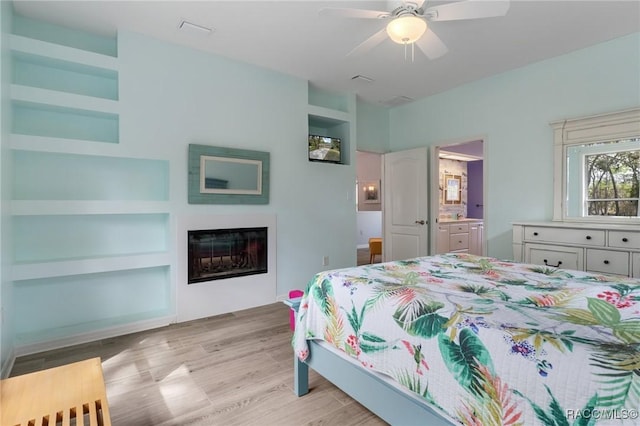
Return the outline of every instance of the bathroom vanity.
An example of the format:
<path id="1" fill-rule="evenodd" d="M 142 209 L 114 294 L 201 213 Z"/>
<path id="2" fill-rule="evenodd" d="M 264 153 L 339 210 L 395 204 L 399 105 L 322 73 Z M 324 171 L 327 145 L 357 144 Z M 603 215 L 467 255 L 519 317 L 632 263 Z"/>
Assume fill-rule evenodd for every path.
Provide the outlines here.
<path id="1" fill-rule="evenodd" d="M 482 219 L 466 218 L 456 219 L 440 218 L 438 224 L 437 247 L 436 254 L 451 252 L 468 253 L 478 255 L 483 255 L 483 239 L 484 225 Z"/>

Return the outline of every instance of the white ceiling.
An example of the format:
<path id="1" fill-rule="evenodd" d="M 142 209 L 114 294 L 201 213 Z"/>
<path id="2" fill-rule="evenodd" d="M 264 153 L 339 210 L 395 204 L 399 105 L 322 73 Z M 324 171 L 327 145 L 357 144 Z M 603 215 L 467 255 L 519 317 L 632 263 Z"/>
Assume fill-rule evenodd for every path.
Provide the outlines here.
<path id="1" fill-rule="evenodd" d="M 320 17 L 317 12 L 324 7 L 348 7 L 364 9 L 389 10 L 386 1 L 279 1 L 273 0 L 251 1 L 149 1 L 50 1 L 14 0 L 15 11 L 22 15 L 100 34 L 113 35 L 119 30 L 128 30 L 279 71 L 308 80 L 319 87 L 335 91 L 352 91 L 367 102 L 387 105 L 391 99 L 401 96 L 418 99 L 482 78 L 629 34 L 640 31 L 640 0 L 512 0 L 510 9 L 505 17 L 461 21 L 433 22 L 430 27 L 448 47 L 448 54 L 431 61 L 416 50 L 414 62 L 405 59 L 404 47 L 387 40 L 367 53 L 357 57 L 346 57 L 347 53 L 385 25 L 385 21 Z M 201 36 L 180 32 L 177 27 L 182 19 L 216 29 L 211 35 Z M 356 74 L 375 79 L 370 83 L 350 80 Z M 430 5 L 450 2 L 427 0 Z"/>

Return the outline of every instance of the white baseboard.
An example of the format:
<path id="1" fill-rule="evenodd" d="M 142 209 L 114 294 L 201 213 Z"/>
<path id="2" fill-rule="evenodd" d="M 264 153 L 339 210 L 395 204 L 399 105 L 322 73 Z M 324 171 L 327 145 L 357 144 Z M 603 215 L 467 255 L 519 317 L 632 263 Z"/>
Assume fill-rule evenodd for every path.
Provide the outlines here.
<path id="1" fill-rule="evenodd" d="M 8 377 L 13 367 L 15 360 L 16 356 L 15 354 L 15 350 L 12 349 L 10 352 L 8 357 L 5 361 L 0 370 L 0 379 L 4 379 Z"/>
<path id="2" fill-rule="evenodd" d="M 103 329 L 79 334 L 63 338 L 53 340 L 15 346 L 15 356 L 17 357 L 66 347 L 119 336 L 162 327 L 176 322 L 176 315 L 167 316 Z"/>
<path id="3" fill-rule="evenodd" d="M 368 249 L 369 247 L 369 245 L 367 244 L 360 244 L 362 245 L 357 245 L 357 248 L 360 249 L 366 249 L 364 248 Z"/>

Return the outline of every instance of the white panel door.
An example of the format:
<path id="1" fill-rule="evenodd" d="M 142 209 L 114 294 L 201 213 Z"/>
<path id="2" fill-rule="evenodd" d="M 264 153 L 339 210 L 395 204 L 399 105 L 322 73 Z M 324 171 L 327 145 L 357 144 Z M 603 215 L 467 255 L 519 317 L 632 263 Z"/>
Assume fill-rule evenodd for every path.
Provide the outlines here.
<path id="1" fill-rule="evenodd" d="M 383 159 L 384 175 L 383 207 L 384 225 L 383 257 L 385 261 L 399 260 L 428 255 L 429 232 L 428 219 L 428 200 L 427 147 L 385 154 Z"/>

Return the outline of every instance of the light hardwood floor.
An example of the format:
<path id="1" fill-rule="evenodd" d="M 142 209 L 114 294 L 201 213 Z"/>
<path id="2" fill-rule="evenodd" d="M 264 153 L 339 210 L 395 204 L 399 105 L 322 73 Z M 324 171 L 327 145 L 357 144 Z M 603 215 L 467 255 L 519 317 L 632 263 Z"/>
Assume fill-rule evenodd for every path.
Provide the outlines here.
<path id="1" fill-rule="evenodd" d="M 370 264 L 370 253 L 368 248 L 357 248 L 357 264 L 358 266 Z M 381 263 L 382 261 L 381 257 L 380 255 L 376 255 L 373 263 Z"/>
<path id="2" fill-rule="evenodd" d="M 290 342 L 292 335 L 288 324 L 289 310 L 283 303 L 270 305 L 169 326 L 149 331 L 113 338 L 18 358 L 12 371 L 13 376 L 98 356 L 102 358 L 102 363 L 113 424 L 123 426 L 170 425 L 381 425 L 385 423 L 315 372 L 310 373 L 311 393 L 299 398 L 293 394 L 293 353 Z"/>

